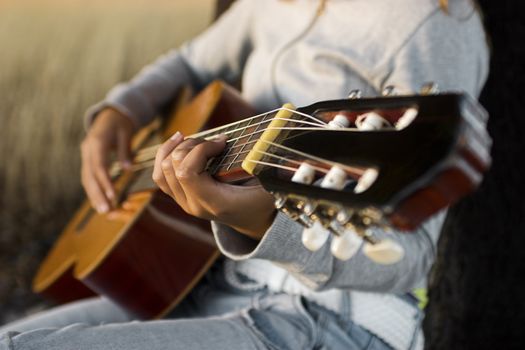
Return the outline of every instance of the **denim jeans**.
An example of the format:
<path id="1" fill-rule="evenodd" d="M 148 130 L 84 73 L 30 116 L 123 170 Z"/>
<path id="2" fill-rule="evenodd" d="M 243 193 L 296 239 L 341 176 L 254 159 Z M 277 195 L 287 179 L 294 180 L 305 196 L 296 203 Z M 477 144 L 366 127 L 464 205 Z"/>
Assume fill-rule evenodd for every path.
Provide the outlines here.
<path id="1" fill-rule="evenodd" d="M 0 350 L 37 349 L 41 350 L 56 349 L 78 350 L 119 349 L 131 350 L 136 349 L 154 350 L 159 349 L 273 349 L 390 349 L 386 344 L 366 330 L 350 321 L 339 318 L 337 314 L 299 296 L 271 293 L 265 288 L 245 291 L 227 284 L 218 273 L 208 275 L 166 319 L 151 321 L 136 321 L 124 311 L 106 299 L 96 298 L 72 303 L 52 309 L 0 328 Z"/>

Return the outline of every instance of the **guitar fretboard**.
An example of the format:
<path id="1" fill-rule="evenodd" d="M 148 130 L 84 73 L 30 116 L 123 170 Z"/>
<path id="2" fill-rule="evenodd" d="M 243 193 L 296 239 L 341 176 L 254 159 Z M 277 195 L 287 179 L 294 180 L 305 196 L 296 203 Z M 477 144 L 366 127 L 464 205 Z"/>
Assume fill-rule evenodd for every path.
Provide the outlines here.
<path id="1" fill-rule="evenodd" d="M 228 139 L 226 148 L 222 154 L 212 160 L 208 168 L 211 174 L 221 177 L 231 172 L 239 170 L 242 162 L 246 156 L 253 147 L 262 133 L 268 126 L 275 115 L 275 111 L 241 121 L 219 130 L 210 136 L 222 134 L 226 134 Z"/>

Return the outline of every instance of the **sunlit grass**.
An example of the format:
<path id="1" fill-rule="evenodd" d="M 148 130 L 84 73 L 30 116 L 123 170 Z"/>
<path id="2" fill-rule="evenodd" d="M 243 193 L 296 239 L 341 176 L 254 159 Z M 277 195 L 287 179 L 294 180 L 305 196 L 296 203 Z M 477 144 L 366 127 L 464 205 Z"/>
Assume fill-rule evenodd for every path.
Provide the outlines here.
<path id="1" fill-rule="evenodd" d="M 0 309 L 5 310 L 5 302 L 25 304 L 30 295 L 26 293 L 31 273 L 38 263 L 46 244 L 50 244 L 75 209 L 82 195 L 79 182 L 79 142 L 83 136 L 82 115 L 87 107 L 101 99 L 110 87 L 119 81 L 128 79 L 145 64 L 170 48 L 175 47 L 204 28 L 211 18 L 212 0 L 99 1 L 75 1 L 57 0 L 39 1 L 0 1 L 0 264 Z"/>

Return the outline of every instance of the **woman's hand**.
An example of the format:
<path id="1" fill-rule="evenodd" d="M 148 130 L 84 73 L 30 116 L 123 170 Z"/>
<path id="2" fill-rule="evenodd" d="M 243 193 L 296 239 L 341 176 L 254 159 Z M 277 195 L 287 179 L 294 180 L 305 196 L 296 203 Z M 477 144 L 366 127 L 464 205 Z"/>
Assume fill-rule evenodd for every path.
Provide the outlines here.
<path id="1" fill-rule="evenodd" d="M 130 153 L 130 146 L 131 140 L 135 127 L 132 121 L 127 117 L 114 109 L 108 108 L 101 111 L 96 117 L 81 145 L 82 168 L 81 169 L 81 182 L 92 205 L 99 213 L 107 213 L 111 208 L 116 196 L 114 188 L 111 182 L 108 170 L 110 155 L 112 151 L 116 151 L 119 160 L 123 168 L 127 168 L 131 166 Z"/>
<path id="2" fill-rule="evenodd" d="M 209 159 L 220 154 L 226 144 L 226 137 L 220 137 L 213 141 L 204 141 L 193 139 L 184 140 L 183 134 L 176 133 L 160 147 L 156 155 L 153 179 L 162 190 L 173 198 L 187 213 L 204 219 L 213 220 L 223 223 L 255 239 L 260 239 L 271 224 L 275 215 L 275 209 L 273 205 L 273 197 L 259 185 L 247 186 L 235 186 L 216 181 L 205 169 Z"/>

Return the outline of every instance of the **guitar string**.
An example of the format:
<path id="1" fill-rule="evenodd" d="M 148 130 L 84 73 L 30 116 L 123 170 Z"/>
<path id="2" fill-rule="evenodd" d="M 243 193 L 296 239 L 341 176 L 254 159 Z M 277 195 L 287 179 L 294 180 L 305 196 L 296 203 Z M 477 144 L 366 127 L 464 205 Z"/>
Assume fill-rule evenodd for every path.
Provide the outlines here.
<path id="1" fill-rule="evenodd" d="M 266 140 L 260 140 L 272 146 L 283 149 L 286 151 L 300 155 L 308 159 L 333 166 L 338 166 L 344 169 L 349 173 L 357 177 L 361 176 L 364 172 L 362 168 L 351 167 L 347 165 L 335 162 L 306 153 Z M 280 156 L 276 154 L 270 153 L 263 151 L 255 150 L 256 152 L 275 158 L 300 165 L 303 162 Z M 297 168 L 288 167 L 281 164 L 267 162 L 247 159 L 248 162 L 255 162 L 259 164 L 263 164 L 268 166 L 272 166 L 289 170 L 293 168 L 294 172 Z M 132 171 L 143 169 L 154 165 L 154 161 L 150 161 L 148 164 L 136 168 L 136 170 L 132 168 Z M 329 171 L 324 168 L 319 167 L 312 164 L 308 164 L 316 170 L 322 172 L 326 173 Z M 241 163 L 245 160 L 231 161 L 227 166 L 229 167 L 234 164 Z M 240 152 L 241 153 L 249 153 L 251 150 Z"/>
<path id="2" fill-rule="evenodd" d="M 294 172 L 300 168 L 298 167 L 294 167 L 286 166 L 281 164 L 256 160 L 251 160 L 251 159 L 247 162 L 251 162 L 264 165 L 287 170 Z M 150 161 L 148 165 L 142 164 L 139 166 L 132 167 L 131 171 L 136 171 L 148 168 L 154 165 L 154 161 Z M 265 153 L 267 152 L 257 151 L 263 154 L 281 159 L 283 159 L 296 164 L 300 164 L 301 162 L 296 161 L 288 159 L 273 154 Z M 328 173 L 328 170 L 315 166 L 311 166 L 319 171 L 324 173 Z"/>
<path id="3" fill-rule="evenodd" d="M 214 128 L 198 133 L 185 137 L 188 138 L 194 138 L 201 137 L 203 133 L 211 133 L 226 129 L 232 126 L 241 124 L 256 118 L 264 118 L 268 115 L 273 114 L 271 113 L 275 113 L 280 109 L 277 109 L 264 113 L 235 122 L 218 127 Z M 141 149 L 138 153 L 137 151 L 137 155 L 150 152 L 152 153 L 156 153 L 161 144 L 157 144 L 152 146 Z"/>
<path id="4" fill-rule="evenodd" d="M 227 131 L 223 134 L 227 135 L 230 134 L 234 134 L 241 131 L 242 132 L 250 128 L 256 127 L 263 124 L 270 123 L 274 120 L 280 120 L 287 121 L 299 124 L 304 124 L 318 126 L 315 128 L 311 127 L 304 130 L 318 130 L 324 127 L 324 125 L 303 121 L 298 121 L 293 119 L 285 118 L 275 118 L 271 119 L 252 124 L 244 128 L 240 128 L 232 130 Z M 156 145 L 144 149 L 138 152 L 134 159 L 134 161 L 148 160 L 154 157 L 160 145 Z M 241 134 L 240 136 L 231 138 L 226 141 L 230 143 L 249 136 L 261 133 L 267 130 L 280 130 L 274 127 L 275 128 L 266 128 L 247 134 Z M 293 130 L 302 130 L 297 127 L 292 127 Z M 218 135 L 213 135 L 207 139 L 212 139 Z M 195 137 L 189 136 L 186 139 Z"/>
<path id="5" fill-rule="evenodd" d="M 346 170 L 346 172 L 356 176 L 362 176 L 365 170 L 357 167 L 352 167 L 341 163 L 335 162 L 319 157 L 300 151 L 270 141 L 260 140 L 272 146 L 283 149 L 293 154 L 294 153 L 308 159 L 327 164 L 331 166 L 337 166 Z M 237 163 L 241 163 L 245 160 L 239 160 L 227 165 L 229 166 Z M 283 158 L 288 161 L 302 163 L 297 161 L 286 158 Z M 272 156 L 279 157 L 274 154 L 270 154 L 266 154 Z M 265 153 L 262 151 L 258 151 L 256 152 Z M 315 167 L 314 165 L 310 164 L 308 165 Z"/>
<path id="6" fill-rule="evenodd" d="M 227 142 L 233 142 L 246 137 L 251 138 L 252 135 L 261 133 L 267 130 L 319 130 L 319 127 L 325 127 L 326 123 L 310 115 L 286 108 L 282 108 L 265 113 L 217 128 L 193 135 L 191 137 L 208 134 L 218 130 L 225 129 L 233 125 L 239 125 L 248 122 L 247 126 L 228 131 L 225 133 L 234 133 L 242 130 L 241 136 L 227 140 Z M 308 127 L 270 127 L 251 133 L 245 135 L 244 132 L 247 128 L 252 128 L 270 122 L 276 119 L 291 122 L 317 126 L 316 128 Z M 314 123 L 304 120 L 300 120 L 285 118 L 274 118 L 251 124 L 251 121 L 259 117 L 265 118 L 269 115 L 278 110 L 287 110 L 291 112 L 319 122 L 320 123 Z M 149 167 L 153 164 L 150 160 L 154 158 L 152 155 L 144 155 L 144 150 L 142 150 L 142 154 L 136 157 L 134 165 L 130 171 L 134 171 Z M 231 152 L 232 149 L 239 147 L 243 148 L 247 145 L 258 141 L 259 140 L 254 140 L 230 147 L 227 152 Z M 235 156 L 235 160 L 240 154 L 248 153 L 249 151 L 241 152 L 227 156 Z M 152 153 L 157 151 L 159 145 L 150 147 Z M 358 169 L 351 167 L 349 167 L 352 172 Z M 227 166 L 230 166 L 241 161 L 236 162 L 232 162 Z M 327 160 L 317 159 L 317 161 L 325 161 Z M 308 156 L 305 152 L 302 156 Z M 221 163 L 216 167 L 219 168 L 222 163 Z M 344 128 L 347 129 L 353 130 L 353 128 Z M 112 169 L 117 171 L 119 170 L 117 166 L 117 169 Z M 146 158 L 143 160 L 139 159 L 141 158 Z"/>
<path id="7" fill-rule="evenodd" d="M 262 141 L 270 144 L 276 147 L 284 149 L 290 152 L 295 153 L 304 157 L 309 157 L 312 159 L 322 162 L 327 161 L 327 160 L 313 156 L 309 155 L 306 153 L 295 150 L 282 145 L 270 142 L 265 140 L 257 139 L 236 145 L 231 148 L 241 147 L 250 144 L 255 143 L 258 141 Z M 308 131 L 315 130 L 319 130 L 319 128 L 315 128 L 285 127 L 271 127 L 255 132 L 244 135 L 240 137 L 228 140 L 232 142 L 242 138 L 248 137 L 252 135 L 258 134 L 266 130 L 310 130 Z M 346 166 L 350 172 L 354 172 L 354 167 L 350 167 Z M 242 153 L 233 153 L 228 156 L 234 156 Z M 332 165 L 342 165 L 340 164 L 332 161 Z M 144 160 L 147 161 L 152 160 L 150 159 L 152 158 Z M 339 128 L 334 130 L 340 130 Z M 141 163 L 138 162 L 134 164 Z M 233 165 L 232 163 L 228 165 Z"/>
<path id="8" fill-rule="evenodd" d="M 293 159 L 290 159 L 279 155 L 258 150 L 254 150 L 254 151 L 270 157 L 276 158 L 282 160 L 293 163 L 299 165 L 300 165 L 304 162 Z M 320 172 L 328 173 L 329 170 L 309 163 L 310 166 L 316 170 Z M 228 164 L 227 166 L 229 166 L 237 163 L 241 163 L 243 161 L 236 161 Z M 241 153 L 248 153 L 252 150 L 248 150 Z M 251 160 L 246 160 L 249 161 Z"/>
<path id="9" fill-rule="evenodd" d="M 215 135 L 220 134 L 218 131 L 226 129 L 232 126 L 239 125 L 243 123 L 248 122 L 253 119 L 258 118 L 264 118 L 271 114 L 275 114 L 281 110 L 288 111 L 311 120 L 317 122 L 319 126 L 328 124 L 324 121 L 311 115 L 291 109 L 285 107 L 281 107 L 252 117 L 246 118 L 240 121 L 235 122 L 211 129 L 187 136 L 186 138 L 200 138 L 204 137 L 209 134 L 215 133 Z M 156 152 L 160 145 L 155 145 L 142 149 L 139 153 L 151 151 Z M 274 118 L 272 119 L 266 120 L 263 119 L 262 123 L 276 119 Z M 237 130 L 241 130 L 242 128 L 236 129 L 233 132 Z M 249 126 L 253 126 L 257 124 L 252 124 Z"/>
<path id="10" fill-rule="evenodd" d="M 271 114 L 276 114 L 280 111 L 288 111 L 292 113 L 292 114 L 296 114 L 307 118 L 315 121 L 322 125 L 326 125 L 326 122 L 311 115 L 292 109 L 285 107 L 281 107 L 265 113 L 260 114 L 256 116 L 244 119 L 240 121 L 229 124 L 216 128 L 204 131 L 188 136 L 188 138 L 200 138 L 206 135 L 216 131 L 220 129 L 223 129 L 237 124 L 241 124 L 247 120 L 259 117 L 265 117 Z"/>
<path id="11" fill-rule="evenodd" d="M 321 128 L 299 128 L 301 127 L 283 128 L 273 127 L 271 128 L 267 128 L 240 136 L 235 138 L 229 139 L 225 142 L 229 143 L 234 142 L 241 139 L 262 133 L 267 130 L 282 130 L 286 129 L 291 130 L 318 130 Z M 133 164 L 139 164 L 143 162 L 148 162 L 153 159 L 154 159 L 159 146 L 157 146 L 153 153 L 146 155 L 148 156 L 143 156 L 139 158 L 135 157 Z M 244 143 L 236 144 L 230 147 L 227 152 L 232 149 L 233 149 L 256 143 L 259 139 L 248 141 Z M 240 153 L 232 153 L 227 156 L 234 156 Z M 287 140 L 286 137 L 283 141 Z M 119 166 L 117 162 L 117 166 Z"/>
<path id="12" fill-rule="evenodd" d="M 155 145 L 145 152 L 146 149 L 138 153 L 134 158 L 134 162 L 139 162 L 143 160 L 149 160 L 153 158 L 156 154 L 160 145 Z M 269 123 L 274 120 L 280 120 L 292 122 L 299 123 L 299 121 L 291 119 L 285 118 L 273 118 L 275 119 L 268 120 L 261 122 L 249 125 L 249 127 L 237 129 L 225 132 L 224 134 L 230 134 L 235 133 L 241 131 L 243 132 L 248 129 L 262 124 Z M 250 133 L 246 134 L 242 134 L 237 137 L 229 138 L 226 142 L 230 143 L 253 135 L 261 133 L 267 130 L 279 130 L 279 128 L 272 127 L 274 128 L 266 128 Z M 306 124 L 310 125 L 323 126 L 323 125 L 316 124 L 308 122 L 300 121 L 301 124 Z M 310 128 L 305 130 L 318 130 L 321 128 L 317 127 L 318 128 Z M 296 127 L 292 130 L 304 130 Z M 231 148 L 244 145 L 243 144 L 237 145 Z M 281 130 L 285 130 L 283 127 Z"/>
<path id="13" fill-rule="evenodd" d="M 289 148 L 285 146 L 264 140 L 258 139 L 236 145 L 231 148 L 241 147 L 260 141 L 268 143 L 276 147 L 284 149 L 288 151 L 316 161 L 330 163 L 332 166 L 337 165 L 343 167 L 351 173 L 355 173 L 358 175 L 362 174 L 363 171 L 358 168 L 352 167 L 347 166 L 343 164 L 328 161 L 328 160 L 313 156 L 306 153 Z M 260 131 L 244 135 L 241 137 L 235 139 L 235 140 L 257 134 L 266 130 L 280 130 L 284 129 L 291 130 L 319 130 L 319 128 L 275 128 L 267 128 Z M 134 163 L 134 165 L 139 165 L 145 162 L 145 165 L 129 169 L 132 171 L 143 169 L 155 164 L 154 163 L 151 158 L 138 162 Z M 117 166 L 112 167 L 112 173 L 116 173 L 121 170 L 117 162 Z M 228 155 L 230 156 L 234 156 L 250 152 L 248 151 L 239 152 Z M 226 166 L 232 166 L 237 163 L 242 163 L 242 160 L 230 163 Z M 220 165 L 224 165 L 221 162 L 217 167 L 217 169 Z M 230 140 L 234 142 L 234 139 Z"/>
<path id="14" fill-rule="evenodd" d="M 283 130 L 306 131 L 316 131 L 322 129 L 327 129 L 329 128 L 311 127 L 267 127 L 267 128 L 259 130 L 255 132 L 247 134 L 243 134 L 240 136 L 225 140 L 228 143 L 234 142 L 240 139 L 257 134 L 262 133 L 267 130 Z M 135 162 L 146 161 L 153 159 L 160 145 L 156 145 L 151 147 L 150 148 L 147 154 L 139 153 L 134 159 Z M 356 132 L 360 132 L 360 130 L 356 128 L 339 128 L 335 129 L 328 129 L 334 131 Z M 255 126 L 259 124 L 265 124 L 263 123 L 256 123 L 258 124 L 253 124 L 249 127 Z M 285 118 L 274 118 L 276 119 L 285 120 L 289 120 Z M 233 147 L 243 146 L 245 144 L 240 144 Z M 218 135 L 214 135 L 207 140 L 212 140 L 214 136 Z M 300 123 L 294 120 L 290 120 L 297 123 Z M 224 134 L 232 133 L 228 131 Z M 286 138 L 282 141 L 285 141 L 289 138 Z M 246 130 L 244 129 L 237 129 L 240 130 Z"/>
<path id="15" fill-rule="evenodd" d="M 298 168 L 291 167 L 282 165 L 280 164 L 267 162 L 255 160 L 248 160 L 249 162 L 253 162 L 253 163 L 265 165 L 267 166 L 279 168 L 291 171 L 292 172 L 294 172 L 298 170 Z"/>
<path id="16" fill-rule="evenodd" d="M 267 128 L 259 130 L 255 132 L 247 134 L 243 134 L 238 137 L 231 138 L 226 140 L 227 144 L 249 136 L 262 133 L 267 130 L 282 130 L 305 131 L 317 131 L 321 129 L 329 130 L 333 131 L 356 132 L 363 132 L 357 128 L 341 128 L 331 129 L 323 127 L 267 127 Z M 143 157 L 145 161 L 152 159 L 161 145 L 154 145 L 156 146 L 149 147 L 147 155 L 141 152 L 133 159 L 137 161 L 141 161 Z M 397 131 L 397 129 L 389 128 L 383 128 L 382 130 L 373 130 L 377 132 Z M 282 118 L 276 118 L 274 119 L 291 121 L 299 124 L 299 121 Z M 212 140 L 220 134 L 217 134 L 205 139 L 207 140 Z M 250 125 L 250 127 L 265 123 L 269 121 L 266 121 L 262 123 L 254 124 Z M 228 134 L 237 131 L 228 131 L 223 134 Z M 233 147 L 243 146 L 245 144 L 240 144 Z M 290 138 L 286 138 L 282 140 L 285 141 Z M 186 139 L 192 138 L 189 135 Z M 244 129 L 237 129 L 240 130 L 246 130 Z"/>

